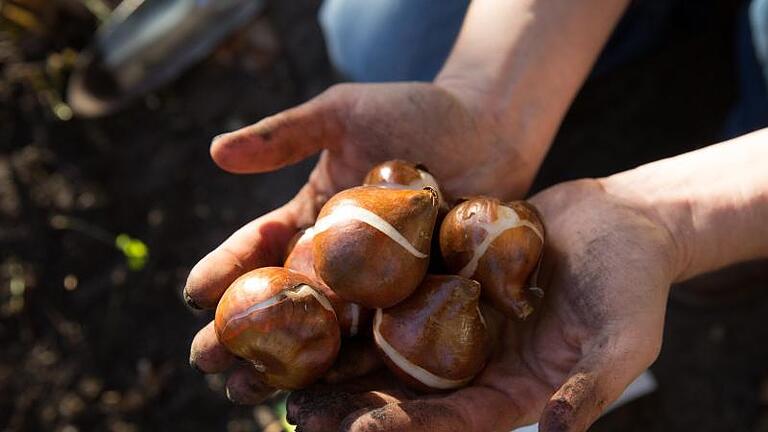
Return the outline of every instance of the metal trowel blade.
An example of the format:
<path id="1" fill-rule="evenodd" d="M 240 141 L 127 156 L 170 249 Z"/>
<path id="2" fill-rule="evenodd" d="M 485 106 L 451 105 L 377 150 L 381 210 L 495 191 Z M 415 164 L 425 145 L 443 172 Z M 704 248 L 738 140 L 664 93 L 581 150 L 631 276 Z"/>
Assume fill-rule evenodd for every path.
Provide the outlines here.
<path id="1" fill-rule="evenodd" d="M 228 35 L 245 24 L 264 7 L 264 0 L 125 0 L 112 14 L 109 20 L 100 27 L 91 46 L 80 54 L 68 86 L 68 102 L 77 116 L 94 117 L 112 113 L 132 100 L 171 81 L 189 66 L 205 57 Z"/>

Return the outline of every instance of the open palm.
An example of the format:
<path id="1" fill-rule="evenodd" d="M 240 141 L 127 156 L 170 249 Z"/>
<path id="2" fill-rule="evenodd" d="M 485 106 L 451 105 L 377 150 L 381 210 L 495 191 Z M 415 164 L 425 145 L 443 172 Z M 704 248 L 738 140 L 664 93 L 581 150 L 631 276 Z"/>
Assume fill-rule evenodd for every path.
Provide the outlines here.
<path id="1" fill-rule="evenodd" d="M 659 350 L 670 271 L 671 242 L 666 232 L 650 216 L 628 207 L 607 194 L 595 180 L 560 185 L 531 198 L 542 214 L 549 234 L 542 285 L 548 290 L 540 312 L 524 323 L 508 322 L 503 326 L 500 349 L 471 387 L 447 394 L 419 397 L 394 385 L 392 380 L 381 377 L 296 393 L 291 399 L 289 415 L 306 431 L 345 428 L 349 430 L 452 430 L 472 431 L 505 430 L 541 419 L 543 430 L 584 430 L 655 357 Z M 232 172 L 260 172 L 278 169 L 322 150 L 321 157 L 306 186 L 290 203 L 242 227 L 195 266 L 185 288 L 185 298 L 194 307 L 213 308 L 229 283 L 248 270 L 280 263 L 287 243 L 300 226 L 312 224 L 320 206 L 335 192 L 358 184 L 371 166 L 387 159 L 400 158 L 426 164 L 450 196 L 486 194 L 509 199 L 520 196 L 527 187 L 536 168 L 503 139 L 509 130 L 484 119 L 455 95 L 431 84 L 340 85 L 307 103 L 215 140 L 211 153 L 217 164 Z M 191 363 L 204 372 L 221 372 L 233 366 L 233 359 L 218 343 L 211 324 L 200 330 L 192 344 Z M 249 368 L 240 366 L 231 373 L 226 385 L 231 399 L 241 403 L 256 403 L 269 394 Z M 315 400 L 327 401 L 319 408 Z"/>
<path id="2" fill-rule="evenodd" d="M 666 299 L 671 276 L 671 244 L 665 231 L 648 216 L 626 206 L 607 194 L 596 181 L 579 181 L 554 187 L 532 198 L 532 202 L 540 209 L 548 232 L 544 286 L 547 292 L 541 311 L 525 323 L 507 321 L 501 334 L 501 346 L 482 374 L 469 387 L 447 394 L 418 396 L 380 377 L 335 387 L 325 386 L 294 393 L 289 400 L 289 418 L 301 426 L 302 431 L 338 430 L 363 431 L 508 431 L 515 427 L 539 421 L 543 431 L 584 431 L 656 357 L 660 348 Z"/>

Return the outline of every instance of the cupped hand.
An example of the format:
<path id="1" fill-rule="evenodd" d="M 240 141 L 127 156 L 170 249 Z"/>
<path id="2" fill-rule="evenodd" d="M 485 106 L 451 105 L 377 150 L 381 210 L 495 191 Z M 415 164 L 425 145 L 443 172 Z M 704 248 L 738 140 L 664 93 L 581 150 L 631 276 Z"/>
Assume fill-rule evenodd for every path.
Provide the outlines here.
<path id="1" fill-rule="evenodd" d="M 486 194 L 510 198 L 522 196 L 528 188 L 539 163 L 525 159 L 527 153 L 511 138 L 516 135 L 513 126 L 503 124 L 470 101 L 472 91 L 455 91 L 430 83 L 398 83 L 394 84 L 345 84 L 335 86 L 305 104 L 264 119 L 254 125 L 217 137 L 211 147 L 212 158 L 221 168 L 236 173 L 254 173 L 276 170 L 320 152 L 320 157 L 306 184 L 295 198 L 284 206 L 245 225 L 199 262 L 191 271 L 184 292 L 186 302 L 196 308 L 214 308 L 225 290 L 238 276 L 254 268 L 281 264 L 286 244 L 298 228 L 312 224 L 322 204 L 336 192 L 360 184 L 368 170 L 378 163 L 397 158 L 426 165 L 448 196 Z M 234 361 L 216 341 L 212 325 L 207 325 L 194 339 L 190 362 L 203 372 L 218 372 L 228 369 Z M 230 377 L 227 386 L 231 398 L 250 403 L 260 399 L 265 392 L 248 368 L 241 368 Z"/>
<path id="2" fill-rule="evenodd" d="M 539 421 L 541 431 L 584 431 L 657 356 L 660 349 L 668 289 L 673 278 L 676 246 L 668 232 L 653 214 L 641 212 L 606 192 L 599 181 L 584 180 L 559 185 L 542 192 L 531 199 L 541 212 L 548 234 L 543 283 L 546 293 L 541 309 L 525 323 L 506 321 L 500 339 L 500 347 L 483 372 L 469 387 L 445 394 L 418 396 L 379 376 L 369 382 L 358 378 L 350 386 L 320 387 L 292 393 L 288 406 L 289 419 L 299 425 L 302 431 L 508 431 L 516 427 Z"/>

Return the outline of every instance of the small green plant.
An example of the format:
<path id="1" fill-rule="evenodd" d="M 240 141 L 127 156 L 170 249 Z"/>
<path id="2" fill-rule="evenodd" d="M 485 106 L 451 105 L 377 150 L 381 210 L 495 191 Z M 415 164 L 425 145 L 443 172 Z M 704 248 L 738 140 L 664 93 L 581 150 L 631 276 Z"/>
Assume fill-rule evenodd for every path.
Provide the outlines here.
<path id="1" fill-rule="evenodd" d="M 148 248 L 145 243 L 138 239 L 130 237 L 129 235 L 122 233 L 115 237 L 115 245 L 125 256 L 129 269 L 136 271 L 143 269 L 148 258 Z"/>
<path id="2" fill-rule="evenodd" d="M 72 230 L 83 234 L 109 245 L 113 246 L 124 255 L 128 268 L 133 271 L 138 271 L 143 269 L 146 265 L 149 255 L 149 248 L 144 242 L 125 233 L 121 233 L 116 236 L 109 232 L 101 228 L 94 226 L 86 221 L 62 215 L 56 215 L 51 218 L 50 223 L 53 228 L 63 230 Z"/>

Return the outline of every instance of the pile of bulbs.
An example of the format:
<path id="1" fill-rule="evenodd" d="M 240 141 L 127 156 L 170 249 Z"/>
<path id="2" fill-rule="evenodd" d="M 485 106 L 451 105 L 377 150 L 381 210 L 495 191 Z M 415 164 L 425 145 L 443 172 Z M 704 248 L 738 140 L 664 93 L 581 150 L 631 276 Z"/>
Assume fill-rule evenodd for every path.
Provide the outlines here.
<path id="1" fill-rule="evenodd" d="M 299 233 L 290 244 L 283 267 L 269 267 L 252 270 L 234 281 L 224 294 L 216 310 L 215 329 L 220 342 L 233 354 L 251 363 L 267 387 L 290 390 L 304 388 L 323 376 L 335 361 L 344 337 L 371 337 L 385 364 L 406 384 L 421 391 L 449 390 L 465 386 L 483 369 L 492 349 L 493 332 L 480 310 L 492 313 L 486 306 L 481 307 L 481 295 L 495 309 L 512 319 L 526 319 L 533 311 L 543 292 L 534 286 L 544 244 L 544 228 L 535 209 L 525 201 L 505 203 L 490 197 L 477 197 L 462 201 L 450 211 L 433 176 L 420 166 L 401 161 L 390 161 L 377 166 L 366 176 L 364 185 L 337 193 L 322 208 L 314 226 Z M 434 237 L 439 237 L 440 254 L 430 254 Z M 450 273 L 446 275 L 427 274 L 429 270 Z"/>

